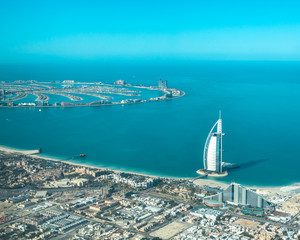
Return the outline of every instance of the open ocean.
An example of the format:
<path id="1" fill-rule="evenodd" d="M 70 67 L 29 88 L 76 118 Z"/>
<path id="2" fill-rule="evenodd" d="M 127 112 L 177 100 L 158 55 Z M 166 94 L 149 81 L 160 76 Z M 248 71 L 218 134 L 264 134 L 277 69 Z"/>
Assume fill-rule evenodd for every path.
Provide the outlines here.
<path id="1" fill-rule="evenodd" d="M 111 83 L 121 78 L 130 83 L 157 85 L 158 79 L 168 80 L 169 87 L 185 91 L 186 95 L 182 98 L 152 103 L 117 106 L 61 108 L 43 108 L 40 113 L 37 108 L 0 108 L 0 145 L 23 149 L 33 149 L 42 148 L 43 155 L 58 158 L 64 160 L 84 152 L 88 156 L 84 159 L 71 160 L 79 163 L 164 176 L 187 177 L 197 177 L 196 170 L 203 167 L 202 157 L 204 144 L 209 131 L 218 118 L 219 109 L 222 109 L 223 129 L 227 134 L 223 139 L 223 161 L 241 164 L 241 168 L 232 170 L 227 178 L 217 179 L 229 182 L 233 180 L 242 184 L 262 186 L 275 186 L 300 182 L 300 119 L 300 62 L 199 61 L 149 61 L 92 62 L 88 61 L 48 64 L 44 63 L 30 64 L 0 65 L 0 80 L 29 80 L 46 81 L 72 79 L 76 81 L 96 82 L 100 81 Z"/>

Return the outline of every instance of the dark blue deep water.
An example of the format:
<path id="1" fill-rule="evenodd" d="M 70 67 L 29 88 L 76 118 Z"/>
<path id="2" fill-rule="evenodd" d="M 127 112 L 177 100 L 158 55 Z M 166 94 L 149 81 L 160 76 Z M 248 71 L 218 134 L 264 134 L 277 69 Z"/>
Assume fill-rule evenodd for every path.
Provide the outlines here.
<path id="1" fill-rule="evenodd" d="M 168 101 L 133 105 L 117 106 L 66 108 L 52 108 L 44 109 L 40 112 L 36 109 L 21 108 L 17 109 L 0 108 L 0 144 L 21 149 L 43 148 L 43 155 L 66 159 L 84 152 L 88 157 L 77 161 L 85 164 L 166 176 L 187 177 L 196 176 L 195 170 L 203 167 L 202 160 L 203 147 L 209 130 L 218 118 L 218 110 L 222 110 L 223 128 L 227 135 L 223 138 L 224 148 L 223 161 L 241 164 L 241 168 L 231 171 L 228 177 L 221 180 L 228 181 L 234 180 L 239 183 L 251 185 L 284 185 L 300 181 L 300 62 L 240 62 L 230 61 L 226 62 L 182 61 L 139 61 L 103 62 L 74 62 L 50 64 L 0 65 L 0 80 L 27 80 L 32 79 L 40 81 L 73 79 L 77 81 L 95 81 L 112 82 L 121 78 L 130 83 L 138 83 L 156 85 L 159 77 L 168 80 L 169 86 L 186 91 L 185 97 Z"/>

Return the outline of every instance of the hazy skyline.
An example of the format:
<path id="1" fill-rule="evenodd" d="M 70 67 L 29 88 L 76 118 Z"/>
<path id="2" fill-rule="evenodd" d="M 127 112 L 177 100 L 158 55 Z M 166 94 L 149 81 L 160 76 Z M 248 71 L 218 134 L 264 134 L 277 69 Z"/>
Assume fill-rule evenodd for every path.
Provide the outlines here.
<path id="1" fill-rule="evenodd" d="M 0 18 L 1 23 L 0 56 L 0 62 L 22 62 L 39 60 L 78 59 L 118 59 L 153 58 L 157 59 L 171 58 L 225 60 L 300 60 L 300 16 L 298 12 L 300 5 L 299 1 L 192 1 L 187 2 L 173 1 L 166 1 L 162 3 L 158 1 L 66 1 L 62 3 L 58 1 L 1 1 L 0 6 L 1 11 Z"/>

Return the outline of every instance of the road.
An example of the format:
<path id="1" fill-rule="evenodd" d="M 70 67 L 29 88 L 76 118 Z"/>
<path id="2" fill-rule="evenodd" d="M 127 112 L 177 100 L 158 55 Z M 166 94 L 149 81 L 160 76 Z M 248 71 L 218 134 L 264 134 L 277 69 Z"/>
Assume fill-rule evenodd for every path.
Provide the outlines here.
<path id="1" fill-rule="evenodd" d="M 300 214 L 300 211 L 295 215 L 288 221 L 287 220 L 287 224 L 289 224 L 293 222 Z"/>

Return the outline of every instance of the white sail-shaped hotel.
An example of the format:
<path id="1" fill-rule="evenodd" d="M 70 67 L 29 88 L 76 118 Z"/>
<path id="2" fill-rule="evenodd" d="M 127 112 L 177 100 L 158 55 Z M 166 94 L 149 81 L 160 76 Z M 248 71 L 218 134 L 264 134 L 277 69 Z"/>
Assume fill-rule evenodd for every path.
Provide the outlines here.
<path id="1" fill-rule="evenodd" d="M 227 172 L 222 169 L 223 162 L 222 161 L 222 151 L 223 153 L 222 144 L 222 137 L 224 134 L 222 131 L 222 122 L 221 113 L 218 120 L 216 123 L 215 123 L 209 133 L 205 143 L 203 157 L 203 161 L 204 169 L 199 170 L 196 172 L 202 175 L 217 176 L 221 177 L 222 176 L 227 176 Z"/>

